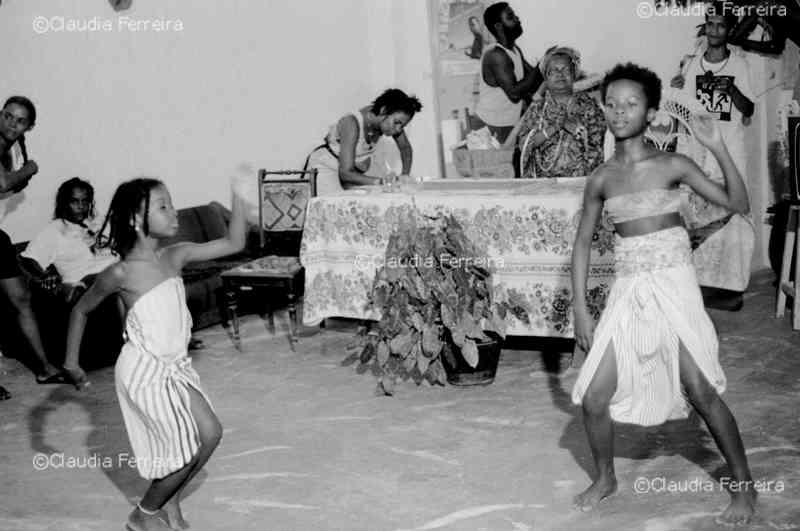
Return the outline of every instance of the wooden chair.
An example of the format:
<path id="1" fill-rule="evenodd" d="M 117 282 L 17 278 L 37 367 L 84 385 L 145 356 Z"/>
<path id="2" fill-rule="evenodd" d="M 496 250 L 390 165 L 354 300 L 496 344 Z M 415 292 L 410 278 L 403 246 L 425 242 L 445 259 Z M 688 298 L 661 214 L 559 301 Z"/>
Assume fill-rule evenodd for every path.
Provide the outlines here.
<path id="1" fill-rule="evenodd" d="M 781 267 L 777 295 L 776 318 L 783 318 L 788 295 L 793 298 L 792 310 L 792 330 L 800 330 L 800 285 L 796 272 L 794 281 L 790 281 L 790 275 L 792 258 L 794 258 L 795 272 L 800 270 L 800 204 L 792 204 L 788 214 Z"/>
<path id="2" fill-rule="evenodd" d="M 262 168 L 258 173 L 259 207 L 259 228 L 261 255 L 265 250 L 269 235 L 292 235 L 298 243 L 304 226 L 307 205 L 316 192 L 317 169 L 268 171 Z M 220 275 L 226 296 L 227 310 L 232 322 L 234 343 L 237 349 L 241 349 L 238 313 L 238 296 L 240 292 L 268 289 L 281 289 L 287 293 L 288 301 L 290 343 L 293 349 L 296 336 L 295 328 L 299 325 L 297 321 L 296 303 L 302 291 L 304 270 L 299 261 L 299 247 L 289 256 L 266 255 L 224 272 Z M 274 320 L 271 305 L 268 309 L 270 329 L 274 330 Z"/>

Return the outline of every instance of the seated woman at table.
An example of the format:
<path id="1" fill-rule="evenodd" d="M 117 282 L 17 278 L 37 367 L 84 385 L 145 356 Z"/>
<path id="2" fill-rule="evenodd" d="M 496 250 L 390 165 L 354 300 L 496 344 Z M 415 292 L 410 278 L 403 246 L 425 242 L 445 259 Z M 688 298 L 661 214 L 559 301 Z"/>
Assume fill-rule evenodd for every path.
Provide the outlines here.
<path id="1" fill-rule="evenodd" d="M 317 168 L 317 195 L 327 195 L 340 192 L 345 188 L 356 186 L 383 184 L 383 180 L 391 170 L 387 167 L 381 168 L 371 167 L 371 163 L 379 138 L 384 135 L 392 137 L 396 143 L 402 160 L 402 175 L 410 174 L 412 162 L 412 148 L 404 131 L 405 127 L 423 107 L 417 98 L 409 95 L 398 89 L 388 89 L 369 105 L 343 116 L 331 126 L 323 144 L 312 151 L 306 163 L 307 168 Z"/>
<path id="2" fill-rule="evenodd" d="M 544 75 L 544 97 L 533 102 L 525 112 L 519 125 L 518 142 L 521 150 L 522 178 L 577 177 L 588 176 L 603 160 L 604 135 L 606 128 L 603 112 L 595 100 L 585 92 L 574 93 L 574 83 L 579 67 L 579 53 L 572 48 L 558 47 L 548 52 L 541 62 Z"/>

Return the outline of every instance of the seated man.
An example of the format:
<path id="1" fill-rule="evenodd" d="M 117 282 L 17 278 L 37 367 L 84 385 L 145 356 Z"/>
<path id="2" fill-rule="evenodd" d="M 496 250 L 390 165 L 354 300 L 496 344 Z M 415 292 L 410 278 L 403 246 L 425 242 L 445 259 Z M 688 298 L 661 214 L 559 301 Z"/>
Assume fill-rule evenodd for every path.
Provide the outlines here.
<path id="1" fill-rule="evenodd" d="M 61 184 L 57 192 L 53 220 L 37 235 L 32 239 L 22 256 L 32 260 L 26 263 L 40 275 L 52 264 L 62 278 L 61 296 L 70 305 L 75 302 L 93 279 L 95 275 L 110 265 L 118 261 L 118 257 L 106 251 L 96 251 L 94 246 L 96 231 L 94 224 L 95 218 L 94 190 L 91 184 L 75 176 Z"/>

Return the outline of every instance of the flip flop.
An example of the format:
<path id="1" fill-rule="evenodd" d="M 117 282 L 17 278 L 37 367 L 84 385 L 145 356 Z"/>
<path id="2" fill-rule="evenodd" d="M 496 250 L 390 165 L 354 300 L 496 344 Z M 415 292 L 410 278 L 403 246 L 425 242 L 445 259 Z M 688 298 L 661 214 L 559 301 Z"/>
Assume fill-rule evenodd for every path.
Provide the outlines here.
<path id="1" fill-rule="evenodd" d="M 36 379 L 37 384 L 43 385 L 54 384 L 60 384 L 69 383 L 69 379 L 63 372 L 59 372 L 54 374 L 47 377 L 43 377 L 37 376 Z"/>
<path id="2" fill-rule="evenodd" d="M 0 386 L 0 401 L 2 401 L 7 400 L 11 398 L 11 395 L 4 387 Z"/>

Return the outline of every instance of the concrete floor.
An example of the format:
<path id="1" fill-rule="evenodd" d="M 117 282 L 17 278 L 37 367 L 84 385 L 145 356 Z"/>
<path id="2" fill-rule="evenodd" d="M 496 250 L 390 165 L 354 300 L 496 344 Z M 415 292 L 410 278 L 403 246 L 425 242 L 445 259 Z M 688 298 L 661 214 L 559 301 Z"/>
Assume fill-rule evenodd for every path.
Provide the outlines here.
<path id="1" fill-rule="evenodd" d="M 577 372 L 567 368 L 568 356 L 542 355 L 534 343 L 516 340 L 503 354 L 495 383 L 482 388 L 400 386 L 395 397 L 375 397 L 373 377 L 339 366 L 351 331 L 342 323 L 301 342 L 295 354 L 289 350 L 285 334 L 285 315 L 277 315 L 278 333 L 269 333 L 258 316 L 248 316 L 243 324 L 244 352 L 235 352 L 221 326 L 200 332 L 208 348 L 194 353 L 194 363 L 225 427 L 224 440 L 207 467 L 192 484 L 183 507 L 195 530 L 487 530 L 494 531 L 639 529 L 643 530 L 718 529 L 712 518 L 728 503 L 715 478 L 728 476 L 714 443 L 696 417 L 652 429 L 618 427 L 616 457 L 620 491 L 591 514 L 572 511 L 570 499 L 587 485 L 591 462 L 579 411 L 567 399 Z M 118 531 L 147 485 L 126 462 L 131 453 L 113 387 L 113 368 L 93 372 L 91 391 L 81 395 L 68 386 L 37 386 L 31 375 L 13 360 L 4 359 L 1 381 L 14 396 L 0 405 L 0 531 Z M 730 386 L 724 397 L 738 419 L 755 479 L 777 482 L 766 486 L 759 500 L 759 514 L 750 529 L 800 529 L 800 332 L 792 332 L 789 319 L 775 320 L 771 272 L 756 274 L 741 313 L 709 311 L 721 334 L 721 360 Z M 36 454 L 48 455 L 42 470 L 35 470 Z M 652 488 L 649 493 L 636 492 L 635 486 Z"/>

